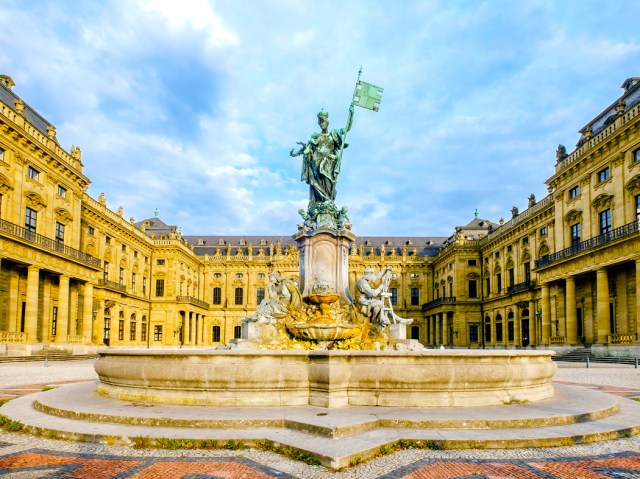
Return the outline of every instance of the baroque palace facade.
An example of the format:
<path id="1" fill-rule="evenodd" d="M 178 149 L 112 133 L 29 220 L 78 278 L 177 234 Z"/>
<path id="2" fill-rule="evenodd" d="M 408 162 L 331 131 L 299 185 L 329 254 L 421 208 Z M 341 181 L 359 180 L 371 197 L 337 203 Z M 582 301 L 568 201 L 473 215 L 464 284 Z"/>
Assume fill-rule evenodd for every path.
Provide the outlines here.
<path id="1" fill-rule="evenodd" d="M 173 347 L 216 347 L 240 336 L 240 319 L 254 311 L 267 290 L 268 273 L 275 270 L 295 279 L 298 273 L 298 252 L 291 236 L 185 236 L 156 217 L 139 222 L 125 219 L 121 207 L 115 212 L 108 208 L 103 193 L 97 200 L 86 194 L 90 180 L 84 174 L 80 148 L 62 149 L 57 140 L 55 128 L 15 94 L 12 78 L 0 75 L 0 354 L 30 354 L 46 348 L 89 352 L 100 346 Z M 539 201 L 530 196 L 527 209 L 519 213 L 514 206 L 510 220 L 496 223 L 476 217 L 468 225 L 456 227 L 452 237 L 357 237 L 350 250 L 350 289 L 367 268 L 392 267 L 396 275 L 390 289 L 398 316 L 414 318 L 407 335 L 428 346 L 487 348 L 549 347 L 559 349 L 587 346 L 607 354 L 636 355 L 640 350 L 640 235 L 638 228 L 640 199 L 640 77 L 624 81 L 622 96 L 584 127 L 575 150 L 568 155 L 561 145 L 556 154 L 555 174 L 547 180 L 549 195 Z"/>

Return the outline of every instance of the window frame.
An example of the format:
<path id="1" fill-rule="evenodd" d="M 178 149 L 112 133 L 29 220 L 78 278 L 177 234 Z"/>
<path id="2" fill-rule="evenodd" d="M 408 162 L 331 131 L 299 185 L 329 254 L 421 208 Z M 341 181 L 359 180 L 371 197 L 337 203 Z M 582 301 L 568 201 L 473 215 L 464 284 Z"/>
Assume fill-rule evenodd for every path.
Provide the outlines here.
<path id="1" fill-rule="evenodd" d="M 596 173 L 597 183 L 599 184 L 604 182 L 611 178 L 611 171 L 609 166 L 607 166 Z"/>
<path id="2" fill-rule="evenodd" d="M 410 302 L 411 306 L 416 306 L 420 305 L 420 289 L 415 287 L 410 289 Z"/>
<path id="3" fill-rule="evenodd" d="M 612 209 L 608 208 L 598 213 L 598 222 L 600 230 L 600 235 L 610 234 L 612 229 L 612 223 L 611 210 Z"/>
<path id="4" fill-rule="evenodd" d="M 239 306 L 243 305 L 244 303 L 244 288 L 242 287 L 236 287 L 234 290 L 234 305 Z"/>
<path id="5" fill-rule="evenodd" d="M 56 221 L 55 226 L 55 239 L 56 243 L 60 244 L 64 244 L 65 229 L 65 225 L 62 223 Z"/>
<path id="6" fill-rule="evenodd" d="M 220 287 L 214 287 L 212 293 L 212 303 L 215 305 L 221 305 L 222 303 L 222 288 Z"/>
<path id="7" fill-rule="evenodd" d="M 156 292 L 155 296 L 158 297 L 164 297 L 165 289 L 165 280 L 162 278 L 156 278 L 156 287 L 155 292 Z"/>
<path id="8" fill-rule="evenodd" d="M 569 189 L 569 198 L 570 200 L 576 198 L 580 196 L 580 185 L 575 185 L 575 186 Z"/>
<path id="9" fill-rule="evenodd" d="M 28 168 L 27 174 L 29 178 L 35 181 L 39 181 L 39 179 L 40 171 L 33 167 L 34 166 L 29 165 Z"/>
<path id="10" fill-rule="evenodd" d="M 26 207 L 25 212 L 25 230 L 30 233 L 37 233 L 37 216 L 38 212 L 30 207 Z"/>
<path id="11" fill-rule="evenodd" d="M 579 222 L 571 225 L 570 226 L 570 234 L 571 246 L 575 246 L 581 242 L 581 223 Z"/>

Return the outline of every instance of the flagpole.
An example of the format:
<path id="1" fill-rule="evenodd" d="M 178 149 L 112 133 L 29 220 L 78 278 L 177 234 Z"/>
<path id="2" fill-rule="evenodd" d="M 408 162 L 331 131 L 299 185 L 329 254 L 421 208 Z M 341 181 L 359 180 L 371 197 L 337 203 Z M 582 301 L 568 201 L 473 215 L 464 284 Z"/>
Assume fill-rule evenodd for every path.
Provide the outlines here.
<path id="1" fill-rule="evenodd" d="M 354 88 L 354 92 L 352 96 L 352 100 L 350 104 L 349 114 L 351 117 L 347 122 L 347 124 L 344 129 L 344 132 L 340 148 L 340 153 L 334 170 L 337 174 L 339 172 L 341 167 L 341 163 L 344 146 L 346 142 L 346 138 L 348 131 L 349 123 L 353 121 L 353 114 L 351 110 L 354 106 L 354 99 L 356 95 L 361 76 L 362 70 L 362 65 L 359 70 L 357 80 Z"/>

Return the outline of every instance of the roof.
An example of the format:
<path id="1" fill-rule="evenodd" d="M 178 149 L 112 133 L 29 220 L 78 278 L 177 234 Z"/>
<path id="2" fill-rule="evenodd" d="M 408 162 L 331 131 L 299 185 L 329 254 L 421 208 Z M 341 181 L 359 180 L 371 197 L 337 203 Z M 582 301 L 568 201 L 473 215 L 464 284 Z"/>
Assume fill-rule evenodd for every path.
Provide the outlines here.
<path id="1" fill-rule="evenodd" d="M 168 234 L 176 231 L 177 227 L 168 225 L 163 221 L 156 217 L 143 220 L 134 224 L 135 227 L 142 230 L 144 226 L 144 231 L 148 236 L 152 233 L 157 234 Z"/>
<path id="2" fill-rule="evenodd" d="M 13 92 L 11 88 L 13 85 L 13 81 L 5 75 L 0 75 L 0 100 L 10 107 L 12 110 L 16 111 L 15 106 L 15 99 L 21 99 L 24 105 L 24 109 L 22 112 L 23 117 L 27 118 L 29 122 L 43 134 L 48 135 L 47 127 L 52 127 L 54 126 Z"/>
<path id="3" fill-rule="evenodd" d="M 199 255 L 214 255 L 217 249 L 223 252 L 230 246 L 233 254 L 237 253 L 238 248 L 247 247 L 251 244 L 254 248 L 264 248 L 266 253 L 270 253 L 270 247 L 275 245 L 279 241 L 283 248 L 289 245 L 295 245 L 296 243 L 292 236 L 264 235 L 248 235 L 244 236 L 228 235 L 202 235 L 198 236 L 188 235 L 182 237 L 194 246 L 194 252 Z M 434 256 L 438 252 L 446 237 L 370 236 L 362 236 L 355 239 L 356 246 L 362 246 L 366 248 L 373 247 L 377 255 L 382 245 L 388 253 L 395 248 L 397 254 L 402 254 L 402 247 L 405 246 L 412 252 L 415 247 L 418 256 Z"/>

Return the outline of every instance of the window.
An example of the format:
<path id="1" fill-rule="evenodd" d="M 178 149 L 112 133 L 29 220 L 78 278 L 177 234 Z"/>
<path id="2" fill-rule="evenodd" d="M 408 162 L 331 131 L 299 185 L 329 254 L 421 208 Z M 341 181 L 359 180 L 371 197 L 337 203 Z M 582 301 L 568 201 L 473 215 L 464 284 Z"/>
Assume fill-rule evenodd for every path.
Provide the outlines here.
<path id="1" fill-rule="evenodd" d="M 639 220 L 640 220 L 640 195 L 636 195 L 635 198 L 636 215 L 636 219 Z"/>
<path id="2" fill-rule="evenodd" d="M 412 326 L 411 329 L 411 339 L 415 340 L 419 340 L 420 338 L 420 327 L 418 326 Z"/>
<path id="3" fill-rule="evenodd" d="M 111 238 L 110 236 L 106 236 L 105 239 L 105 243 L 107 244 L 111 244 Z"/>
<path id="4" fill-rule="evenodd" d="M 243 278 L 243 273 L 237 273 L 236 272 L 235 277 L 239 279 L 242 278 Z"/>
<path id="5" fill-rule="evenodd" d="M 491 321 L 489 317 L 485 317 L 485 343 L 490 343 L 491 341 Z"/>
<path id="6" fill-rule="evenodd" d="M 640 149 L 636 149 L 633 153 L 633 162 L 636 162 L 640 161 Z M 1 160 L 1 155 L 0 158 Z"/>
<path id="7" fill-rule="evenodd" d="M 147 278 L 145 277 L 143 277 L 142 290 L 142 294 L 146 294 L 147 282 Z"/>
<path id="8" fill-rule="evenodd" d="M 514 286 L 515 282 L 515 273 L 514 268 L 510 268 L 508 271 L 509 277 L 509 286 Z"/>
<path id="9" fill-rule="evenodd" d="M 154 328 L 154 341 L 162 341 L 163 330 L 163 326 L 161 325 L 155 325 Z"/>
<path id="10" fill-rule="evenodd" d="M 468 283 L 469 294 L 469 298 L 476 298 L 478 297 L 477 286 L 477 280 L 473 279 L 475 280 L 469 280 Z"/>
<path id="11" fill-rule="evenodd" d="M 147 324 L 145 321 L 146 318 L 144 316 L 141 325 L 141 341 L 146 341 L 147 339 Z"/>
<path id="12" fill-rule="evenodd" d="M 220 326 L 213 326 L 212 329 L 212 342 L 220 342 L 221 338 L 221 330 Z"/>
<path id="13" fill-rule="evenodd" d="M 217 305 L 221 304 L 221 288 L 219 287 L 214 287 L 213 290 L 213 304 L 215 304 Z"/>
<path id="14" fill-rule="evenodd" d="M 500 257 L 500 252 L 495 252 L 495 259 L 499 259 Z"/>
<path id="15" fill-rule="evenodd" d="M 472 343 L 476 343 L 479 341 L 478 326 L 477 324 L 473 324 L 469 325 L 469 341 Z"/>
<path id="16" fill-rule="evenodd" d="M 420 304 L 419 295 L 419 288 L 411 288 L 410 295 L 410 299 L 412 307 Z"/>
<path id="17" fill-rule="evenodd" d="M 242 287 L 238 287 L 236 288 L 235 289 L 235 305 L 242 305 L 243 303 L 243 289 Z"/>
<path id="18" fill-rule="evenodd" d="M 258 279 L 264 279 L 266 275 L 264 274 L 266 273 L 258 273 L 257 276 Z"/>
<path id="19" fill-rule="evenodd" d="M 103 280 L 107 281 L 109 277 L 109 263 L 105 261 L 104 263 L 103 272 Z"/>
<path id="20" fill-rule="evenodd" d="M 138 251 L 133 250 L 135 251 L 133 252 L 134 258 L 138 258 Z"/>
<path id="21" fill-rule="evenodd" d="M 514 323 L 513 321 L 509 321 L 508 324 L 507 332 L 508 336 L 508 340 L 509 342 L 513 342 L 515 340 Z"/>
<path id="22" fill-rule="evenodd" d="M 234 326 L 234 338 L 236 339 L 240 339 L 242 335 L 241 326 Z"/>
<path id="23" fill-rule="evenodd" d="M 468 266 L 477 266 L 477 260 L 473 259 L 472 260 L 468 260 Z"/>
<path id="24" fill-rule="evenodd" d="M 27 232 L 32 233 L 36 233 L 37 216 L 37 212 L 27 206 L 26 210 L 25 223 L 25 228 Z"/>
<path id="25" fill-rule="evenodd" d="M 39 171 L 34 168 L 30 166 L 28 168 L 28 177 L 32 179 L 37 181 L 39 176 Z"/>
<path id="26" fill-rule="evenodd" d="M 485 278 L 485 294 L 488 295 L 490 294 L 490 278 L 486 277 L 488 278 Z"/>
<path id="27" fill-rule="evenodd" d="M 165 284 L 164 279 L 156 279 L 156 296 L 162 297 L 164 294 Z"/>
<path id="28" fill-rule="evenodd" d="M 599 213 L 600 234 L 607 234 L 611 232 L 611 209 L 607 209 Z"/>
<path id="29" fill-rule="evenodd" d="M 136 290 L 136 273 L 132 273 L 131 276 L 131 288 L 134 293 Z"/>
<path id="30" fill-rule="evenodd" d="M 95 232 L 95 230 L 93 226 L 88 226 L 88 234 L 93 236 Z"/>
<path id="31" fill-rule="evenodd" d="M 397 288 L 390 288 L 390 292 L 391 296 L 390 295 L 391 304 L 393 305 L 397 305 L 398 303 L 398 292 Z"/>
<path id="32" fill-rule="evenodd" d="M 126 252 L 127 248 L 125 244 L 122 244 L 121 249 L 122 252 Z"/>
<path id="33" fill-rule="evenodd" d="M 605 181 L 610 178 L 610 169 L 611 168 L 607 167 L 598 172 L 597 175 L 597 179 L 598 183 L 604 182 Z"/>
<path id="34" fill-rule="evenodd" d="M 410 276 L 411 279 L 418 279 L 419 277 L 419 273 L 411 273 Z"/>
<path id="35" fill-rule="evenodd" d="M 579 185 L 577 185 L 575 186 L 569 190 L 569 199 L 572 199 L 578 197 L 580 194 L 580 189 Z"/>
<path id="36" fill-rule="evenodd" d="M 540 230 L 540 236 L 547 236 L 547 227 L 542 227 Z"/>
<path id="37" fill-rule="evenodd" d="M 213 277 L 216 278 L 221 278 L 222 276 L 222 274 L 220 273 L 214 273 Z"/>
<path id="38" fill-rule="evenodd" d="M 120 268 L 119 271 L 119 285 L 122 286 L 124 285 L 125 280 L 124 278 L 125 272 L 124 268 Z"/>
<path id="39" fill-rule="evenodd" d="M 63 197 L 61 198 L 66 198 L 67 189 L 60 185 L 58 185 L 57 192 L 58 196 Z"/>
<path id="40" fill-rule="evenodd" d="M 57 243 L 64 243 L 64 241 L 65 225 L 58 222 L 56 222 L 55 229 L 55 239 Z"/>
<path id="41" fill-rule="evenodd" d="M 525 262 L 527 263 L 524 263 L 524 273 L 525 281 L 529 283 L 531 280 L 531 266 L 529 262 Z"/>
<path id="42" fill-rule="evenodd" d="M 526 246 L 527 245 L 529 244 L 529 237 L 524 237 L 522 240 L 522 244 Z"/>
<path id="43" fill-rule="evenodd" d="M 497 293 L 500 294 L 502 290 L 502 282 L 501 273 L 497 273 L 496 277 L 497 287 Z"/>
<path id="44" fill-rule="evenodd" d="M 1 148 L 0 149 L 0 161 L 4 161 L 5 158 L 4 157 L 5 150 Z"/>
<path id="45" fill-rule="evenodd" d="M 496 322 L 496 331 L 495 329 L 496 342 L 500 343 L 503 342 L 503 325 L 501 321 L 500 322 Z"/>
<path id="46" fill-rule="evenodd" d="M 160 266 L 164 266 L 165 264 L 165 259 L 157 259 L 157 265 Z"/>
<path id="47" fill-rule="evenodd" d="M 507 253 L 511 253 L 512 251 L 512 245 L 508 245 L 507 248 Z"/>
<path id="48" fill-rule="evenodd" d="M 125 321 L 123 320 L 119 320 L 119 324 L 118 337 L 119 340 L 124 340 Z"/>
<path id="49" fill-rule="evenodd" d="M 261 302 L 265 297 L 265 289 L 263 288 L 257 288 L 256 293 L 256 303 L 258 304 L 262 303 Z"/>
<path id="50" fill-rule="evenodd" d="M 132 322 L 134 321 L 130 322 L 130 341 L 135 341 L 136 337 L 136 322 Z"/>
<path id="51" fill-rule="evenodd" d="M 580 222 L 575 224 L 571 225 L 570 230 L 571 228 L 571 246 L 576 245 L 580 243 L 581 239 L 581 226 Z"/>

